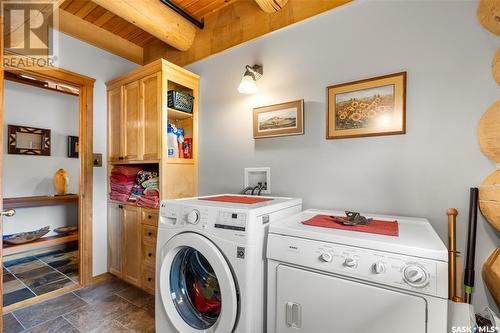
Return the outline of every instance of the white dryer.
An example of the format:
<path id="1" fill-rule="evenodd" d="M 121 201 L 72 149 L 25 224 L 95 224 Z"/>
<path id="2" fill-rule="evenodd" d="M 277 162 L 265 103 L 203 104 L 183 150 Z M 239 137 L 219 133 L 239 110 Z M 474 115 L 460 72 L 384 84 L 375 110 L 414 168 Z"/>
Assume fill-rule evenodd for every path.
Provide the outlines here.
<path id="1" fill-rule="evenodd" d="M 443 243 L 426 219 L 377 215 L 366 215 L 380 220 L 397 220 L 399 224 L 399 236 L 389 236 L 304 225 L 303 222 L 318 214 L 332 216 L 343 216 L 344 212 L 307 210 L 270 226 L 267 251 L 268 263 L 268 332 L 321 333 L 338 332 L 361 333 L 427 333 L 432 332 L 443 333 L 447 332 L 448 252 Z"/>
<path id="2" fill-rule="evenodd" d="M 268 226 L 281 219 L 302 211 L 302 199 L 267 197 L 251 197 L 228 195 L 214 197 L 209 198 L 205 197 L 163 201 L 160 207 L 157 242 L 156 311 L 156 332 L 178 332 L 251 333 L 265 331 L 265 247 Z M 235 199 L 245 201 L 247 203 L 234 203 Z M 252 203 L 262 199 L 266 201 Z"/>

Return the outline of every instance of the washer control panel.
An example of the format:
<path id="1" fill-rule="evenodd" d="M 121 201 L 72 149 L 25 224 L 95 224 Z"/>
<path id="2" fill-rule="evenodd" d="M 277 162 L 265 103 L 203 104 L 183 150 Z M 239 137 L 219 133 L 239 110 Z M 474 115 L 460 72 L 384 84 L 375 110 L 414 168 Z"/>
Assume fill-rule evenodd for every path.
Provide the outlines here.
<path id="1" fill-rule="evenodd" d="M 189 226 L 196 228 L 212 228 L 231 230 L 240 232 L 245 232 L 247 227 L 247 213 L 239 211 L 235 211 L 215 209 L 204 207 L 178 206 L 167 206 L 162 204 L 161 211 L 160 223 L 174 227 Z"/>
<path id="2" fill-rule="evenodd" d="M 219 211 L 217 217 L 216 222 L 214 226 L 216 228 L 232 230 L 241 231 L 246 231 L 246 225 L 247 219 L 246 214 L 242 213 L 235 212 L 229 211 Z"/>
<path id="3" fill-rule="evenodd" d="M 368 281 L 440 297 L 447 298 L 447 263 L 443 262 L 414 257 L 343 245 L 270 234 L 268 240 L 268 258 L 301 266 Z"/>

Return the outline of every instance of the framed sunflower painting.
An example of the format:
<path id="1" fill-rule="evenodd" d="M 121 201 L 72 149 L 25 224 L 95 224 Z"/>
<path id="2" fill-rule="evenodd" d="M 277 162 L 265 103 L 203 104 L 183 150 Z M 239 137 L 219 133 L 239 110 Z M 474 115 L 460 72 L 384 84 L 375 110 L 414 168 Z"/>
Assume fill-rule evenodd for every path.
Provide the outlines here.
<path id="1" fill-rule="evenodd" d="M 331 86 L 327 88 L 328 102 L 327 125 L 326 139 L 334 139 L 401 134 L 406 134 L 406 72 L 402 72 L 383 76 Z"/>

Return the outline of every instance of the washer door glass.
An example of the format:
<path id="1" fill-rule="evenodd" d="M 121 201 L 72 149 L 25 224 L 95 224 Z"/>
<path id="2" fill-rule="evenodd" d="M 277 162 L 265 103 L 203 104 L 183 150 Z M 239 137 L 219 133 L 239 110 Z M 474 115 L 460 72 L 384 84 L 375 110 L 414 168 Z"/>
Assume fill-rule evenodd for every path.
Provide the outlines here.
<path id="1" fill-rule="evenodd" d="M 213 269 L 205 257 L 198 251 L 190 247 L 183 247 L 175 256 L 173 260 L 170 272 L 170 293 L 175 306 L 181 317 L 192 327 L 199 330 L 204 330 L 213 326 L 220 316 L 222 300 L 218 279 Z"/>

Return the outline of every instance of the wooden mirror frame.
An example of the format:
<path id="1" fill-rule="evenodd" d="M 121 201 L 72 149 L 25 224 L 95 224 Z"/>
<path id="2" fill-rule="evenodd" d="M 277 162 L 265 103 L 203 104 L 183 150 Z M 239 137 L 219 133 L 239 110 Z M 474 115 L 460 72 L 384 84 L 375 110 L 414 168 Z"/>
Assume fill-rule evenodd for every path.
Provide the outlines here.
<path id="1" fill-rule="evenodd" d="M 51 133 L 50 129 L 44 129 L 32 127 L 13 125 L 8 125 L 8 154 L 33 155 L 50 156 L 51 152 Z M 32 135 L 36 135 L 40 136 L 40 148 L 32 148 L 18 147 L 18 137 L 19 133 L 24 134 Z"/>

